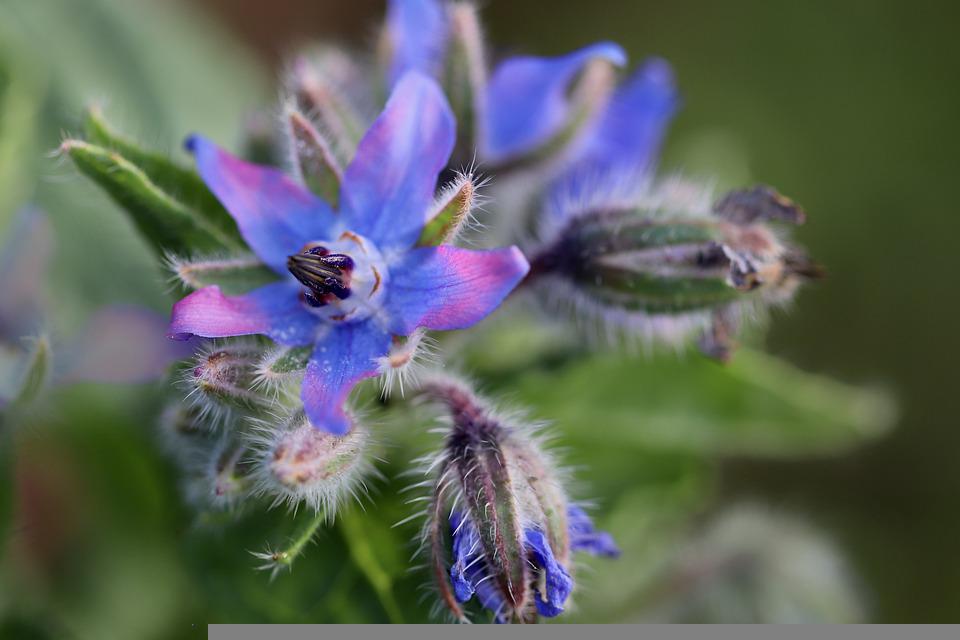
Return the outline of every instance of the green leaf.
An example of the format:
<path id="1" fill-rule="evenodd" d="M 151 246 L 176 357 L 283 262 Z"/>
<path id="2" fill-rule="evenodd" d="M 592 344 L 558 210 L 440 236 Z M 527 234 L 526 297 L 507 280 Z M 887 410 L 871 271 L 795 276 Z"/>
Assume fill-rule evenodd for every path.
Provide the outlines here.
<path id="1" fill-rule="evenodd" d="M 36 123 L 42 100 L 42 70 L 28 60 L 23 53 L 13 49 L 13 42 L 7 41 L 5 29 L 0 28 L 0 232 L 4 229 L 12 214 L 28 196 L 31 186 L 31 174 L 35 166 Z"/>
<path id="2" fill-rule="evenodd" d="M 510 392 L 523 403 L 556 420 L 571 444 L 594 441 L 600 429 L 605 440 L 622 445 L 686 452 L 727 455 L 784 456 L 833 452 L 846 449 L 887 432 L 897 418 L 892 399 L 879 390 L 852 386 L 803 371 L 774 357 L 746 349 L 738 352 L 727 367 L 696 356 L 683 360 L 672 353 L 650 358 L 609 354 L 584 356 L 549 370 L 541 369 L 509 381 Z"/>
<path id="3" fill-rule="evenodd" d="M 240 244 L 244 241 L 234 220 L 194 170 L 181 167 L 163 154 L 144 149 L 111 129 L 105 120 L 102 111 L 97 107 L 92 107 L 86 112 L 84 125 L 87 141 L 119 153 L 122 157 L 138 167 L 155 185 L 187 206 L 197 215 L 235 242 Z"/>
<path id="4" fill-rule="evenodd" d="M 177 280 L 187 289 L 198 289 L 206 286 L 217 285 L 227 294 L 234 295 L 247 292 L 257 287 L 277 281 L 277 275 L 253 255 L 220 258 L 200 259 L 195 260 L 179 258 L 175 256 L 168 256 L 168 266 Z"/>
<path id="5" fill-rule="evenodd" d="M 97 183 L 120 205 L 128 212 L 137 227 L 158 253 L 169 251 L 188 253 L 197 251 L 240 250 L 244 248 L 241 242 L 214 225 L 190 206 L 155 184 L 144 171 L 118 152 L 78 140 L 66 140 L 61 149 L 72 158 L 79 170 Z"/>

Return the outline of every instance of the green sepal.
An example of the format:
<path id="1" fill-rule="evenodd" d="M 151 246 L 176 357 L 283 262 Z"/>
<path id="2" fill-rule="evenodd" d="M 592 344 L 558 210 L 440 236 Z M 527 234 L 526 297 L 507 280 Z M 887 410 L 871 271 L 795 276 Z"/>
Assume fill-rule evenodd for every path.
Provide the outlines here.
<path id="1" fill-rule="evenodd" d="M 303 184 L 314 193 L 322 198 L 335 209 L 339 206 L 340 191 L 342 178 L 342 170 L 335 156 L 331 145 L 305 115 L 290 106 L 287 112 L 286 121 L 293 165 Z"/>
<path id="2" fill-rule="evenodd" d="M 435 212 L 429 219 L 424 227 L 416 246 L 436 246 L 450 241 L 468 219 L 473 205 L 475 190 L 471 175 L 463 175 L 441 193 Z"/>
<path id="3" fill-rule="evenodd" d="M 257 383 L 264 385 L 268 388 L 275 387 L 302 373 L 306 368 L 313 349 L 311 345 L 303 347 L 280 347 L 267 353 L 259 362 L 256 369 Z"/>
<path id="4" fill-rule="evenodd" d="M 173 275 L 185 288 L 194 290 L 213 285 L 218 285 L 225 294 L 234 295 L 245 293 L 251 290 L 278 280 L 277 274 L 252 255 L 248 255 L 205 259 L 184 259 L 171 255 L 168 259 L 168 266 Z"/>

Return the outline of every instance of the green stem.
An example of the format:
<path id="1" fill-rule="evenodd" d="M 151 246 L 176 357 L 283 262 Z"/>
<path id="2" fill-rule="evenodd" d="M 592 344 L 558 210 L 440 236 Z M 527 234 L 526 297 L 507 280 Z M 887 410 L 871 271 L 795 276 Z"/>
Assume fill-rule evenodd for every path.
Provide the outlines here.
<path id="1" fill-rule="evenodd" d="M 394 624 L 403 624 L 404 620 L 399 606 L 394 597 L 392 590 L 392 579 L 379 562 L 369 541 L 365 535 L 362 523 L 357 520 L 355 510 L 341 513 L 339 520 L 342 535 L 354 564 L 360 569 L 375 591 L 390 622 Z"/>
<path id="2" fill-rule="evenodd" d="M 310 520 L 304 523 L 302 527 L 296 532 L 295 537 L 290 545 L 285 549 L 275 552 L 273 560 L 279 566 L 290 567 L 295 559 L 301 554 L 304 548 L 312 539 L 320 527 L 326 520 L 326 512 L 322 509 L 315 512 Z"/>

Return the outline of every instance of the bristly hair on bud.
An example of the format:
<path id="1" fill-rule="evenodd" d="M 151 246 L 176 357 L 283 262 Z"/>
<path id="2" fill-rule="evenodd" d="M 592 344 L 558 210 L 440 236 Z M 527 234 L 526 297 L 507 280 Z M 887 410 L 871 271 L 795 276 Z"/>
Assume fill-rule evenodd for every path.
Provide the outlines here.
<path id="1" fill-rule="evenodd" d="M 609 535 L 597 532 L 585 512 L 569 501 L 563 486 L 567 476 L 548 452 L 536 425 L 526 425 L 519 416 L 495 412 L 463 382 L 449 376 L 433 375 L 420 385 L 425 396 L 444 405 L 449 413 L 449 426 L 443 429 L 445 442 L 440 454 L 423 460 L 427 480 L 415 486 L 431 487 L 421 548 L 428 554 L 430 569 L 439 594 L 437 605 L 460 621 L 468 620 L 467 605 L 475 595 L 478 603 L 492 613 L 495 622 L 535 622 L 539 616 L 554 617 L 563 612 L 573 588 L 571 552 L 581 550 L 614 557 L 619 552 Z"/>
<path id="2" fill-rule="evenodd" d="M 350 415 L 352 427 L 344 436 L 333 435 L 312 425 L 301 408 L 284 417 L 277 417 L 275 421 L 256 420 L 248 443 L 253 452 L 255 494 L 272 498 L 274 506 L 284 503 L 295 510 L 302 503 L 331 519 L 344 497 L 349 496 L 358 501 L 367 493 L 366 479 L 377 476 L 373 466 L 372 443 L 369 429 L 354 415 Z"/>
<path id="3" fill-rule="evenodd" d="M 399 389 L 400 395 L 403 396 L 405 391 L 405 381 L 407 387 L 415 387 L 419 384 L 422 371 L 437 364 L 437 341 L 426 333 L 425 329 L 419 328 L 406 338 L 395 336 L 388 354 L 377 359 L 380 376 L 382 397 L 387 398 L 393 393 L 395 388 Z"/>
<path id="4" fill-rule="evenodd" d="M 231 418 L 237 408 L 268 406 L 269 399 L 254 390 L 257 366 L 262 357 L 263 348 L 253 340 L 240 340 L 210 341 L 198 351 L 191 366 L 183 371 L 180 385 L 187 390 L 186 399 L 189 405 L 195 408 L 199 420 L 215 426 Z"/>
<path id="5" fill-rule="evenodd" d="M 801 249 L 791 245 L 771 223 L 800 224 L 806 217 L 799 207 L 767 186 L 731 192 L 714 204 L 711 190 L 679 179 L 656 181 L 644 176 L 637 180 L 609 177 L 599 180 L 583 177 L 562 186 L 545 208 L 528 282 L 533 282 L 550 310 L 566 310 L 589 335 L 607 343 L 630 344 L 638 338 L 643 344 L 664 343 L 678 347 L 699 333 L 701 349 L 709 356 L 726 361 L 734 346 L 737 329 L 744 323 L 760 319 L 767 308 L 789 302 L 800 284 L 823 274 Z"/>
<path id="6" fill-rule="evenodd" d="M 426 223 L 417 244 L 421 246 L 434 246 L 442 244 L 452 244 L 466 232 L 479 230 L 483 228 L 476 216 L 476 211 L 482 211 L 487 199 L 480 191 L 489 184 L 489 177 L 478 178 L 473 167 L 455 173 L 453 178 L 437 194 L 432 208 L 426 216 Z"/>
<path id="7" fill-rule="evenodd" d="M 302 54 L 293 61 L 287 74 L 286 93 L 291 96 L 298 111 L 304 113 L 331 144 L 331 150 L 342 166 L 352 157 L 364 130 L 364 123 L 371 120 L 373 96 L 366 81 L 367 76 L 362 67 L 343 51 L 333 47 L 323 47 Z"/>

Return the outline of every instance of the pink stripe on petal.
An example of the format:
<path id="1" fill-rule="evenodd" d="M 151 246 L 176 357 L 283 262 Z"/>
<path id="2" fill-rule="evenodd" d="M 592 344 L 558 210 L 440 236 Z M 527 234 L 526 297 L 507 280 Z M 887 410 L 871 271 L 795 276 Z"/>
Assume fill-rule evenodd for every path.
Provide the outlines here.
<path id="1" fill-rule="evenodd" d="M 376 359 L 388 353 L 391 335 L 371 322 L 339 324 L 316 345 L 307 367 L 302 385 L 301 396 L 307 416 L 316 428 L 339 435 L 347 433 L 352 426 L 344 410 L 344 406 L 353 387 L 362 380 L 376 375 L 378 370 Z"/>
<path id="2" fill-rule="evenodd" d="M 198 170 L 203 180 L 236 221 L 243 237 L 260 259 L 279 273 L 286 274 L 286 258 L 310 241 L 327 239 L 337 217 L 325 202 L 298 185 L 283 173 L 275 169 L 248 163 L 233 156 L 203 137 L 193 136 L 187 140 L 187 147 L 195 156 Z"/>
<path id="3" fill-rule="evenodd" d="M 409 252 L 398 265 L 391 268 L 391 278 L 386 306 L 391 318 L 391 330 L 397 334 L 408 335 L 418 327 L 440 330 L 462 329 L 471 326 L 492 312 L 525 276 L 529 269 L 529 264 L 517 247 L 480 251 L 476 251 L 443 245 L 436 247 L 421 248 Z"/>
<path id="4" fill-rule="evenodd" d="M 299 298 L 299 287 L 289 282 L 282 282 L 263 286 L 247 294 L 236 296 L 224 296 L 218 286 L 209 286 L 192 293 L 174 305 L 167 336 L 176 339 L 185 339 L 192 335 L 214 338 L 256 334 L 264 334 L 282 345 L 297 346 L 312 343 L 317 332 L 318 319 L 303 306 Z"/>
<path id="5" fill-rule="evenodd" d="M 437 82 L 418 72 L 409 72 L 399 80 L 384 110 L 361 140 L 354 159 L 345 171 L 343 186 L 345 218 L 349 228 L 371 239 L 381 248 L 409 247 L 417 240 L 426 220 L 426 214 L 433 201 L 438 176 L 450 157 L 455 140 L 455 118 Z"/>

